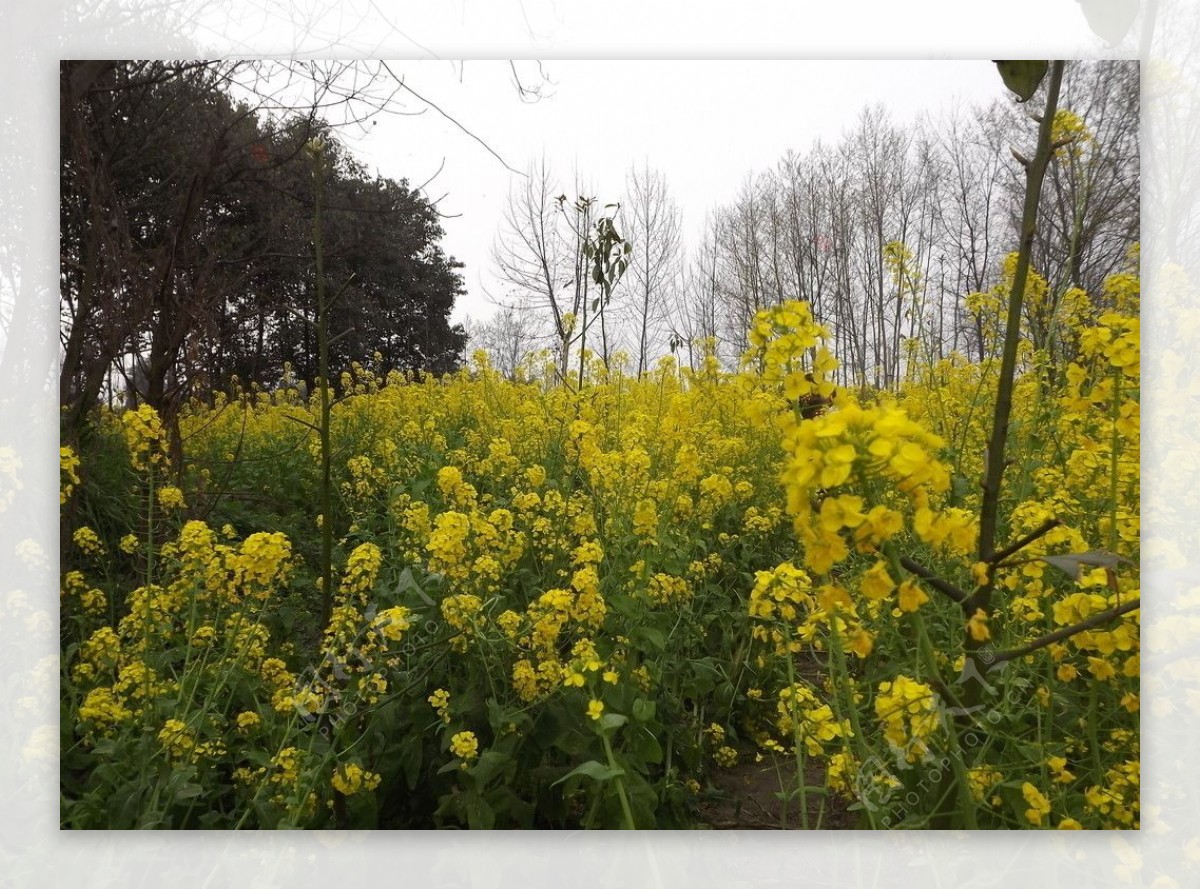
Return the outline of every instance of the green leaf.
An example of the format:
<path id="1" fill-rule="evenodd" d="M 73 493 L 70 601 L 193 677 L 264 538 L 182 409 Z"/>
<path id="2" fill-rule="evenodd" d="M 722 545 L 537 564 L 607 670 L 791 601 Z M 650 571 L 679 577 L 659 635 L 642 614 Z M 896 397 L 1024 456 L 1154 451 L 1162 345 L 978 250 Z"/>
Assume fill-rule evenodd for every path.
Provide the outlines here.
<path id="1" fill-rule="evenodd" d="M 495 814 L 493 809 L 480 794 L 472 794 L 465 805 L 468 819 L 468 826 L 473 830 L 491 830 L 495 824 Z"/>
<path id="2" fill-rule="evenodd" d="M 656 701 L 639 698 L 634 701 L 632 708 L 632 714 L 635 720 L 642 723 L 648 722 L 654 718 L 656 711 Z"/>
<path id="3" fill-rule="evenodd" d="M 608 606 L 618 614 L 627 619 L 634 619 L 639 616 L 642 610 L 638 602 L 626 595 L 615 592 L 608 598 Z"/>
<path id="4" fill-rule="evenodd" d="M 415 790 L 423 761 L 423 739 L 419 733 L 412 732 L 407 734 L 398 746 L 401 752 L 401 766 L 407 786 L 410 790 Z"/>
<path id="5" fill-rule="evenodd" d="M 658 628 L 650 626 L 643 626 L 637 629 L 636 635 L 643 639 L 652 649 L 659 651 L 665 650 L 666 638 L 664 632 Z"/>
<path id="6" fill-rule="evenodd" d="M 1022 102 L 1028 101 L 1034 94 L 1048 70 L 1049 64 L 1047 60 L 994 60 L 1006 87 L 1017 94 Z"/>
<path id="7" fill-rule="evenodd" d="M 489 697 L 486 701 L 486 705 L 489 724 L 498 735 L 509 718 L 503 706 L 493 697 Z"/>
<path id="8" fill-rule="evenodd" d="M 511 755 L 493 750 L 488 750 L 481 755 L 478 762 L 471 771 L 474 778 L 482 785 L 501 773 L 506 765 L 511 761 Z"/>
<path id="9" fill-rule="evenodd" d="M 176 790 L 174 795 L 177 800 L 186 800 L 202 796 L 204 793 L 204 788 L 198 784 L 192 783 L 186 783 Z"/>
<path id="10" fill-rule="evenodd" d="M 691 670 L 692 677 L 688 687 L 696 696 L 703 696 L 713 691 L 718 681 L 722 679 L 722 675 L 713 662 L 711 656 L 701 659 L 691 659 L 687 662 Z"/>
<path id="11" fill-rule="evenodd" d="M 577 775 L 584 775 L 601 783 L 625 774 L 623 769 L 613 768 L 594 760 L 589 760 L 576 767 L 550 786 L 554 787 Z"/>
<path id="12" fill-rule="evenodd" d="M 602 716 L 598 722 L 600 727 L 604 731 L 609 731 L 614 730 L 622 726 L 628 722 L 628 718 L 624 714 L 610 713 Z"/>
<path id="13" fill-rule="evenodd" d="M 647 726 L 637 726 L 629 735 L 626 740 L 629 755 L 644 763 L 661 763 L 663 759 L 663 750 L 654 733 Z"/>

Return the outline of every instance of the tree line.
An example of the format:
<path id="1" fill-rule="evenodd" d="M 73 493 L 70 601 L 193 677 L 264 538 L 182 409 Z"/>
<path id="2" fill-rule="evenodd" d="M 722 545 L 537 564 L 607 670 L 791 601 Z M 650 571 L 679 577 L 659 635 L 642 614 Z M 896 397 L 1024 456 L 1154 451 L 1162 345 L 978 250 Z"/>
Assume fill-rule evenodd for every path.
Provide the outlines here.
<path id="1" fill-rule="evenodd" d="M 632 260 L 612 300 L 610 329 L 602 360 L 623 349 L 638 374 L 670 351 L 694 367 L 713 349 L 730 367 L 744 351 L 749 321 L 757 310 L 790 298 L 809 302 L 817 320 L 832 330 L 842 384 L 888 387 L 901 381 L 912 355 L 937 360 L 955 352 L 979 360 L 988 352 L 986 303 L 969 297 L 986 292 L 1003 281 L 1003 259 L 1017 245 L 1027 148 L 1036 129 L 1026 106 L 1007 98 L 987 106 L 956 110 L 944 119 L 899 126 L 882 107 L 866 108 L 840 142 L 787 153 L 771 170 L 746 177 L 733 203 L 713 209 L 694 242 L 685 245 L 679 209 L 662 171 L 631 167 L 616 222 L 632 246 Z M 1097 296 L 1107 275 L 1125 268 L 1139 236 L 1139 71 L 1136 61 L 1068 63 L 1032 263 L 1047 283 L 1047 298 L 1027 303 L 1026 331 L 1036 347 L 1054 351 L 1063 333 L 1049 323 L 1057 306 L 1073 287 Z M 545 160 L 533 164 L 510 193 L 507 216 L 494 251 L 494 265 L 508 289 L 507 307 L 471 332 L 502 370 L 513 372 L 532 349 L 549 344 L 561 352 L 567 340 L 544 333 L 563 316 L 561 290 L 575 280 L 571 266 L 578 244 L 556 202 L 560 187 Z"/>
<path id="2" fill-rule="evenodd" d="M 342 292 L 331 316 L 331 368 L 346 368 L 355 360 L 382 374 L 391 370 L 445 372 L 458 367 L 466 337 L 448 321 L 455 298 L 463 292 L 461 265 L 438 245 L 443 234 L 436 208 L 407 182 L 372 175 L 339 144 L 338 128 L 361 124 L 388 107 L 374 75 L 353 63 L 296 63 L 273 66 L 250 62 L 66 61 L 60 66 L 61 180 L 61 398 L 68 435 L 86 424 L 90 409 L 112 393 L 151 404 L 170 420 L 188 398 L 232 386 L 274 386 L 287 363 L 300 381 L 316 376 L 315 288 L 312 239 L 313 171 L 303 150 L 314 138 L 324 143 L 324 272 L 328 290 Z M 306 99 L 295 99 L 297 82 L 309 90 Z"/>

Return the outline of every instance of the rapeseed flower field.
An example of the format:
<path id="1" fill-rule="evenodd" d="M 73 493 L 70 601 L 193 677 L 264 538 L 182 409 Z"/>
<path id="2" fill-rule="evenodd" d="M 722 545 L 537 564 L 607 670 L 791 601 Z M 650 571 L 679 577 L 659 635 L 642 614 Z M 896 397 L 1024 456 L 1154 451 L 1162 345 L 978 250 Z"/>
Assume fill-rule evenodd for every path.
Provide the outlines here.
<path id="1" fill-rule="evenodd" d="M 547 356 L 504 378 L 479 354 L 466 370 L 439 378 L 375 374 L 371 360 L 345 370 L 331 414 L 332 515 L 317 511 L 319 396 L 240 389 L 188 407 L 180 419 L 186 462 L 173 466 L 162 422 L 149 407 L 103 413 L 92 449 L 61 449 L 64 558 L 62 581 L 62 826 L 79 828 L 506 827 L 519 828 L 703 828 L 700 805 L 718 793 L 716 778 L 741 764 L 777 764 L 785 825 L 820 828 L 837 807 L 861 828 L 1137 828 L 1139 824 L 1139 283 L 1134 273 L 1110 277 L 1102 294 L 1073 291 L 1057 308 L 1070 352 L 1051 357 L 1021 345 L 994 549 L 979 552 L 981 501 L 999 362 L 910 357 L 903 382 L 889 391 L 838 385 L 828 333 L 801 302 L 785 302 L 757 314 L 740 368 L 724 368 L 712 353 L 693 370 L 668 357 L 643 376 L 590 356 L 579 379 L 563 380 Z M 321 623 L 320 533 L 332 527 L 336 576 L 328 623 Z M 1000 330 L 998 295 L 977 293 L 973 302 Z"/>

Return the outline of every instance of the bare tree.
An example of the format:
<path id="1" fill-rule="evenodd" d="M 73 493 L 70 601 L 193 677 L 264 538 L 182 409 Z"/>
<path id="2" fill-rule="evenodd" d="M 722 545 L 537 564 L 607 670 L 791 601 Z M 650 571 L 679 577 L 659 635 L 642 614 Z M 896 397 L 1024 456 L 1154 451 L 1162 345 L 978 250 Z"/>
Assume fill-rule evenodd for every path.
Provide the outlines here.
<path id="1" fill-rule="evenodd" d="M 938 323 L 939 343 L 949 337 L 950 351 L 974 349 L 976 358 L 982 360 L 984 345 L 981 315 L 968 313 L 963 296 L 987 290 L 993 281 L 998 260 L 1002 255 L 1001 243 L 1009 232 L 1005 218 L 1004 189 L 1006 148 L 1004 144 L 1006 114 L 1001 106 L 974 109 L 968 114 L 954 113 L 945 121 L 937 135 L 942 184 L 939 203 Z M 950 317 L 947 333 L 945 316 L 948 306 Z"/>
<path id="2" fill-rule="evenodd" d="M 509 194 L 501 230 L 493 247 L 493 260 L 501 279 L 509 285 L 526 306 L 547 316 L 554 333 L 559 371 L 565 376 L 575 319 L 580 315 L 581 290 L 571 286 L 579 280 L 575 267 L 576 260 L 565 241 L 560 227 L 561 211 L 549 161 L 543 156 L 540 160 L 530 163 L 525 177 L 514 182 Z"/>
<path id="3" fill-rule="evenodd" d="M 683 268 L 679 286 L 675 291 L 669 309 L 668 322 L 670 326 L 669 344 L 672 350 L 685 347 L 689 367 L 696 369 L 698 355 L 697 348 L 702 341 L 710 341 L 714 349 L 719 351 L 718 331 L 719 317 L 718 244 L 715 224 L 711 216 L 706 216 L 701 233 L 699 245 L 694 248 L 686 262 L 681 262 Z"/>
<path id="4" fill-rule="evenodd" d="M 625 210 L 626 236 L 633 246 L 633 258 L 625 281 L 629 301 L 626 312 L 631 322 L 636 349 L 637 372 L 639 376 L 649 367 L 653 347 L 661 335 L 680 276 L 680 212 L 669 191 L 665 176 L 644 164 L 641 169 L 634 167 L 627 173 Z"/>
<path id="5" fill-rule="evenodd" d="M 606 365 L 611 351 L 607 323 L 613 289 L 628 264 L 628 243 L 618 235 L 615 222 L 619 204 L 601 205 L 576 173 L 576 198 L 570 199 L 555 186 L 552 170 L 545 158 L 530 164 L 528 175 L 511 188 L 501 230 L 493 247 L 493 260 L 500 277 L 514 292 L 526 308 L 548 317 L 554 336 L 558 373 L 565 380 L 573 345 L 578 344 L 581 384 L 589 331 L 597 323 L 600 330 L 600 354 Z M 621 255 L 608 256 L 610 250 Z"/>
<path id="6" fill-rule="evenodd" d="M 1140 166 L 1138 137 L 1140 110 L 1140 81 L 1137 61 L 1082 61 L 1069 64 L 1064 79 L 1060 117 L 1076 117 L 1083 128 L 1077 132 L 1056 132 L 1056 136 L 1073 139 L 1057 149 L 1047 172 L 1048 193 L 1037 253 L 1039 266 L 1057 291 L 1076 286 L 1097 295 L 1106 277 L 1124 266 L 1128 249 L 1139 237 Z"/>
<path id="7" fill-rule="evenodd" d="M 486 350 L 493 367 L 509 379 L 518 379 L 519 372 L 544 335 L 536 317 L 516 306 L 504 306 L 485 321 L 472 324 L 468 327 L 470 337 L 469 348 Z"/>
<path id="8" fill-rule="evenodd" d="M 778 302 L 780 296 L 770 292 L 766 209 L 769 201 L 765 199 L 771 185 L 761 177 L 746 176 L 733 206 L 717 210 L 715 225 L 719 255 L 718 281 L 724 307 L 723 320 L 726 341 L 739 355 L 747 346 L 746 332 L 757 310 Z"/>

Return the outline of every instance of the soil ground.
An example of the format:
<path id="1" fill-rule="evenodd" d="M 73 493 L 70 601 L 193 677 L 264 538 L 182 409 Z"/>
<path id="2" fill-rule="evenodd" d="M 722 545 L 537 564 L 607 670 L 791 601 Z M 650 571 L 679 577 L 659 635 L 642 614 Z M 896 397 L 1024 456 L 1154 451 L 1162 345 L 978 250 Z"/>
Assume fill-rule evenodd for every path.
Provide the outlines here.
<path id="1" fill-rule="evenodd" d="M 781 787 L 795 790 L 795 761 L 780 759 L 778 767 L 768 758 L 755 764 L 753 749 L 741 752 L 738 766 L 717 772 L 713 777 L 714 793 L 700 805 L 700 817 L 710 829 L 732 830 L 773 829 L 800 829 L 804 827 L 800 815 L 800 802 L 797 794 L 785 802 L 779 796 Z M 859 813 L 848 810 L 849 800 L 810 793 L 807 797 L 808 829 L 856 829 Z M 806 785 L 813 787 L 824 787 L 824 764 L 813 758 L 807 758 L 805 763 Z"/>

